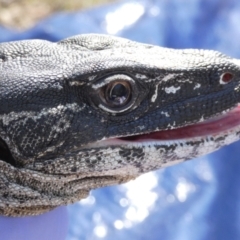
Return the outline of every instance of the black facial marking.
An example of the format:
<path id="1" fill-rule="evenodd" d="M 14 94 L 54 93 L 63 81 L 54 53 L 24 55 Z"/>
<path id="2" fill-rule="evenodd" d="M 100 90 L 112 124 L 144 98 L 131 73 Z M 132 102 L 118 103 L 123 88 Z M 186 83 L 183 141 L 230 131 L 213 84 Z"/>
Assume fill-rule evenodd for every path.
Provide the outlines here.
<path id="1" fill-rule="evenodd" d="M 0 138 L 0 158 L 1 160 L 6 162 L 14 166 L 16 166 L 16 164 L 15 160 L 12 155 L 7 145 L 4 140 Z"/>

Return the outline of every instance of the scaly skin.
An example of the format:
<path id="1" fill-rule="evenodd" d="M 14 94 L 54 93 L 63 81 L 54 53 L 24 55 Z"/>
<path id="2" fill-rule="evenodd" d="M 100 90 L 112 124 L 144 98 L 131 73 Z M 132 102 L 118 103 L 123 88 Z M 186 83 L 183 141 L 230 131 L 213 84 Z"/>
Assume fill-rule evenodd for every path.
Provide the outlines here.
<path id="1" fill-rule="evenodd" d="M 143 44 L 115 37 L 102 35 L 80 35 L 55 43 L 39 40 L 20 41 L 0 44 L 0 189 L 0 213 L 9 216 L 36 215 L 49 210 L 57 206 L 74 202 L 86 197 L 91 189 L 125 182 L 138 176 L 143 173 L 210 152 L 239 139 L 240 123 L 237 105 L 240 100 L 240 61 L 214 51 L 200 50 L 176 50 Z M 216 130 L 208 130 L 214 126 Z M 205 121 L 211 118 L 211 122 Z"/>

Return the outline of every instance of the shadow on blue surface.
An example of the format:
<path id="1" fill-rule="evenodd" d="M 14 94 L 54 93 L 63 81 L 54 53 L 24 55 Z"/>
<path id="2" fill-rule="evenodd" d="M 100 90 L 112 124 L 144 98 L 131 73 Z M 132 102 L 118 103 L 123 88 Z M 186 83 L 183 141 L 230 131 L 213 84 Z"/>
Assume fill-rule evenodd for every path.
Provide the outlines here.
<path id="1" fill-rule="evenodd" d="M 91 196 L 85 200 L 69 207 L 70 225 L 67 239 L 135 239 L 157 240 L 162 239 L 193 240 L 214 239 L 240 239 L 239 225 L 240 221 L 239 187 L 240 183 L 240 143 L 238 142 L 213 154 L 169 168 L 145 175 L 135 182 L 122 186 L 105 188 L 93 191 Z M 133 40 L 175 48 L 201 48 L 218 50 L 234 57 L 240 57 L 239 41 L 240 37 L 240 2 L 236 0 L 216 0 L 212 1 L 202 0 L 186 1 L 188 0 L 150 1 L 123 1 L 85 11 L 73 13 L 59 13 L 39 23 L 33 28 L 25 32 L 17 33 L 0 27 L 0 41 L 18 40 L 29 38 L 37 38 L 55 41 L 72 35 L 90 32 L 112 34 L 129 38 Z"/>

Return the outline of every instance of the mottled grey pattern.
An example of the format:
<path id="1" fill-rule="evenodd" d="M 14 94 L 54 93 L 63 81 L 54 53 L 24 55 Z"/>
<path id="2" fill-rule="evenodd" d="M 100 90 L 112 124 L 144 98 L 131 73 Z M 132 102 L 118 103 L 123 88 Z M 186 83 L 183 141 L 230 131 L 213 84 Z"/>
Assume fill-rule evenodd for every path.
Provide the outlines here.
<path id="1" fill-rule="evenodd" d="M 151 139 L 135 140 L 132 136 L 177 128 L 200 122 L 218 115 L 221 116 L 238 105 L 240 97 L 240 61 L 214 51 L 200 50 L 176 50 L 143 44 L 115 37 L 102 35 L 80 35 L 55 43 L 39 40 L 13 42 L 0 44 L 0 180 L 0 213 L 9 216 L 32 215 L 39 214 L 60 205 L 71 203 L 86 197 L 91 189 L 114 184 L 122 183 L 135 178 L 140 174 L 208 153 L 239 139 L 240 127 L 236 126 L 216 134 L 175 140 L 157 140 Z"/>

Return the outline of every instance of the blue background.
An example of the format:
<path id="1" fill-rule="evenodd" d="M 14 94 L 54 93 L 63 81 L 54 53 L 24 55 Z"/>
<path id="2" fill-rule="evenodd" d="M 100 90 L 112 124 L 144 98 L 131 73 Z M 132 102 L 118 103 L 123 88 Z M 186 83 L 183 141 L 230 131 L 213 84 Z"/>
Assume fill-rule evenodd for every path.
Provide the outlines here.
<path id="1" fill-rule="evenodd" d="M 216 152 L 216 153 L 148 174 L 129 184 L 105 188 L 92 191 L 91 196 L 85 200 L 68 207 L 69 217 L 69 228 L 66 240 L 87 239 L 101 239 L 116 240 L 120 239 L 177 240 L 203 240 L 240 239 L 240 158 L 240 144 L 237 142 Z M 240 58 L 240 1 L 234 0 L 182 0 L 142 1 L 124 1 L 75 13 L 59 13 L 38 23 L 34 28 L 21 33 L 6 29 L 0 26 L 0 41 L 19 40 L 29 38 L 47 39 L 52 41 L 56 41 L 69 36 L 84 33 L 100 33 L 111 34 L 142 42 L 175 48 L 198 48 L 218 50 L 233 57 Z M 49 227 L 57 223 L 51 220 Z"/>

